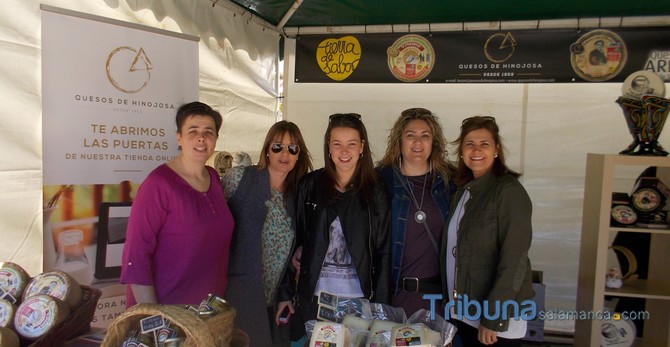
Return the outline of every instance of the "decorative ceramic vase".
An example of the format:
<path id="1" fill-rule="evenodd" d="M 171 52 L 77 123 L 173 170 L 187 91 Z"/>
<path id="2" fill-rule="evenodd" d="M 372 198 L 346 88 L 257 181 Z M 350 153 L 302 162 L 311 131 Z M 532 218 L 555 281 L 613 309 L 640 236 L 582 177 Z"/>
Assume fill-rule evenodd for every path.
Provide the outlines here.
<path id="1" fill-rule="evenodd" d="M 670 103 L 668 99 L 651 95 L 644 95 L 641 100 L 623 97 L 619 97 L 616 101 L 620 106 L 623 112 L 626 123 L 630 133 L 633 138 L 633 142 L 618 154 L 635 155 L 664 156 L 670 154 L 657 142 L 670 109 Z"/>

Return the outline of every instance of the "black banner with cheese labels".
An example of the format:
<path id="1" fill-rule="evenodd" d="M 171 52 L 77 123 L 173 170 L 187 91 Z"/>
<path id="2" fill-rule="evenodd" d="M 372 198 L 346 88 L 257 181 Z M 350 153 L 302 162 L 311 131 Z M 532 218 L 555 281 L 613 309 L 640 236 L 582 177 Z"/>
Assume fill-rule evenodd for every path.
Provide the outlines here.
<path id="1" fill-rule="evenodd" d="M 316 83 L 336 82 L 341 83 L 564 83 L 587 82 L 622 82 L 632 73 L 643 70 L 658 74 L 665 82 L 670 81 L 670 27 L 645 27 L 647 28 L 506 30 L 421 33 L 351 34 L 329 35 L 300 35 L 296 41 L 295 83 Z"/>

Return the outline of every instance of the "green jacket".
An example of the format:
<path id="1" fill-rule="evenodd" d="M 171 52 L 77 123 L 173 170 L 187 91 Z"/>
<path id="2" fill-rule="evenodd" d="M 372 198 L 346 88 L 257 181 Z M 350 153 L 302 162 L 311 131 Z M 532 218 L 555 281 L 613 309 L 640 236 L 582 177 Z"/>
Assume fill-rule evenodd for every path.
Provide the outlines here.
<path id="1" fill-rule="evenodd" d="M 487 300 L 489 304 L 489 313 L 495 312 L 496 303 L 503 307 L 502 303 L 508 300 L 516 301 L 523 310 L 521 303 L 534 297 L 531 281 L 531 266 L 528 256 L 532 238 L 532 228 L 531 224 L 532 204 L 527 193 L 519 181 L 510 174 L 495 176 L 489 172 L 481 177 L 471 181 L 457 191 L 455 199 L 452 200 L 450 218 L 454 217 L 454 210 L 466 188 L 470 193 L 457 233 L 455 289 L 461 300 L 466 293 L 469 301 L 477 301 L 484 307 L 482 301 Z M 480 322 L 482 326 L 494 331 L 507 331 L 512 308 L 509 304 L 507 319 L 502 319 L 502 313 L 491 321 L 482 314 Z M 442 254 L 443 275 L 446 279 L 446 244 L 448 224 L 446 222 L 444 232 Z M 454 293 L 448 293 L 449 300 L 454 300 Z"/>

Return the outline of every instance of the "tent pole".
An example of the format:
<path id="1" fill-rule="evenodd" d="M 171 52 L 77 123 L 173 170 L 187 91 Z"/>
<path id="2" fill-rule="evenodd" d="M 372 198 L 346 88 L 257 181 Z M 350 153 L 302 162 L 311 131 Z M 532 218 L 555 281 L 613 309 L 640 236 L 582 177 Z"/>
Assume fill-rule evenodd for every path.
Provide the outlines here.
<path id="1" fill-rule="evenodd" d="M 303 0 L 295 0 L 295 1 L 289 9 L 284 15 L 280 21 L 277 25 L 277 31 L 281 32 L 284 26 L 293 15 L 298 8 L 302 4 Z"/>

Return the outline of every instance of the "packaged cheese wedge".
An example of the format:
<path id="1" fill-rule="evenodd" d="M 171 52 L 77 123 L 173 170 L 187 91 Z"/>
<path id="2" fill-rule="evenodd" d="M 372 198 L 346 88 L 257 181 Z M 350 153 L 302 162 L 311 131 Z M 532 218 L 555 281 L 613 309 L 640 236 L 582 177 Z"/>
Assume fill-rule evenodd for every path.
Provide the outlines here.
<path id="1" fill-rule="evenodd" d="M 36 340 L 50 331 L 69 316 L 70 310 L 67 304 L 61 300 L 48 295 L 38 294 L 25 299 L 17 309 L 14 319 L 14 326 L 17 333 L 28 340 Z"/>
<path id="2" fill-rule="evenodd" d="M 73 277 L 65 272 L 58 270 L 45 272 L 34 277 L 28 284 L 25 289 L 23 296 L 23 300 L 38 294 L 48 295 L 61 300 L 65 302 L 72 311 L 80 305 L 83 297 L 83 292 L 81 287 Z"/>
<path id="3" fill-rule="evenodd" d="M 348 329 L 341 324 L 328 322 L 316 322 L 311 337 L 309 347 L 338 346 L 350 346 L 350 338 Z"/>
<path id="4" fill-rule="evenodd" d="M 0 286 L 5 292 L 9 292 L 12 296 L 18 300 L 21 296 L 26 286 L 31 279 L 28 273 L 20 266 L 14 263 L 8 262 L 0 262 Z"/>
<path id="5" fill-rule="evenodd" d="M 13 320 L 16 308 L 12 303 L 4 299 L 0 299 L 0 327 L 11 328 L 13 327 Z"/>
<path id="6" fill-rule="evenodd" d="M 422 346 L 426 347 L 431 346 L 436 347 L 441 345 L 441 337 L 439 333 L 428 328 L 422 323 L 416 323 L 414 324 L 407 324 L 394 326 L 392 329 L 391 340 L 391 346 L 395 347 L 402 346 Z"/>
<path id="7" fill-rule="evenodd" d="M 0 347 L 19 347 L 20 345 L 20 341 L 18 335 L 12 330 L 8 328 L 0 327 Z"/>

